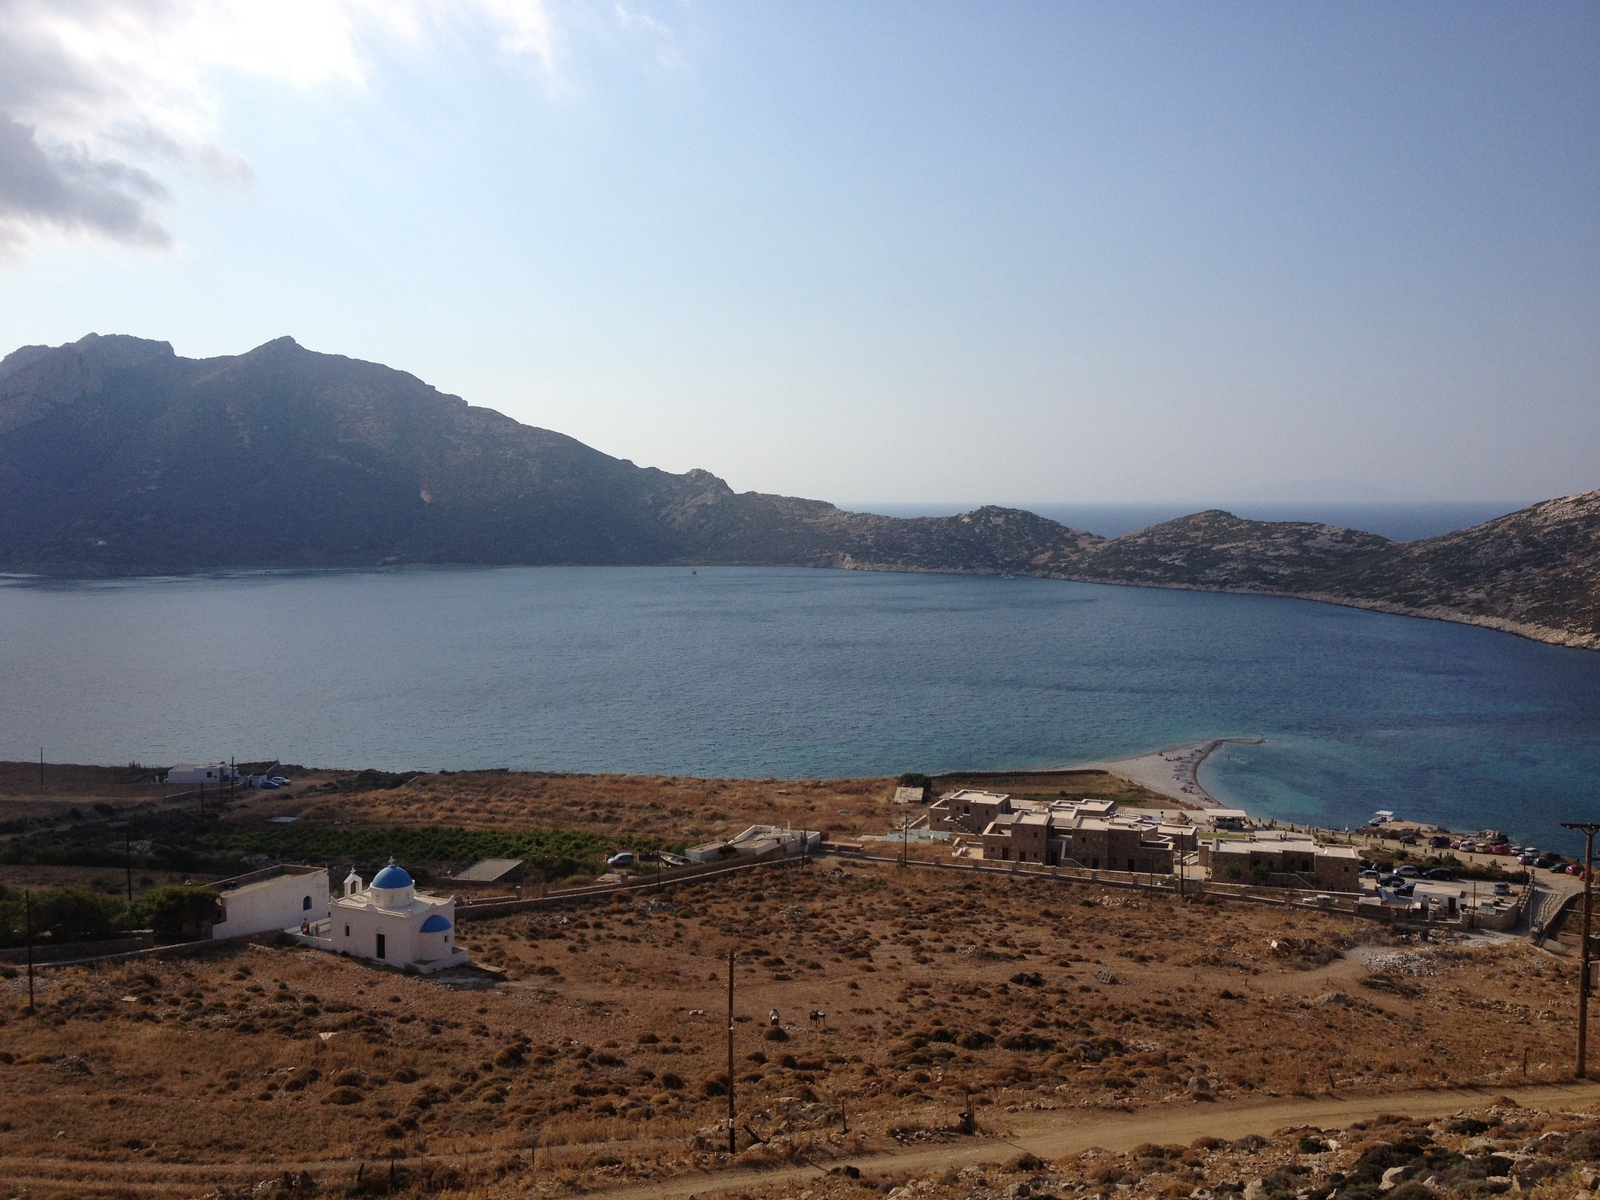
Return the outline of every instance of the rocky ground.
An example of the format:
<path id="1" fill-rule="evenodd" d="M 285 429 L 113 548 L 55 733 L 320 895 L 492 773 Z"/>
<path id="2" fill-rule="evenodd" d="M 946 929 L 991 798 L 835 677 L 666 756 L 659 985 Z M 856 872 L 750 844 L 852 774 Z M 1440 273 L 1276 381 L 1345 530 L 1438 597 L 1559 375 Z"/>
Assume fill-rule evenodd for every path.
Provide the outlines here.
<path id="1" fill-rule="evenodd" d="M 0 1177 L 23 1195 L 191 1194 L 304 1172 L 320 1189 L 348 1189 L 395 1157 L 397 1191 L 563 1196 L 610 1186 L 665 1187 L 734 1165 L 811 1166 L 812 1188 L 860 1189 L 859 1179 L 825 1172 L 866 1155 L 948 1147 L 958 1158 L 915 1186 L 934 1195 L 1066 1187 L 1115 1191 L 1119 1180 L 1175 1194 L 1283 1176 L 1288 1162 L 1217 1146 L 1098 1158 L 963 1177 L 973 1150 L 1042 1122 L 1141 1119 L 1332 1094 L 1340 1099 L 1467 1083 L 1504 1090 L 1565 1074 L 1573 1035 L 1573 970 L 1520 943 L 1402 943 L 1347 916 L 1189 900 L 960 872 L 823 863 L 461 927 L 474 958 L 504 968 L 506 981 L 470 991 L 300 949 L 252 946 L 209 959 L 44 974 L 37 1017 L 26 1016 L 23 977 L 0 979 Z M 1382 1126 L 1326 1152 L 1294 1151 L 1309 1173 L 1291 1192 L 1321 1185 L 1376 1143 L 1405 1141 Z M 737 1163 L 726 1156 L 726 972 L 729 947 L 736 952 Z M 970 1095 L 979 1133 L 959 1132 Z M 880 1169 L 872 1182 L 910 1183 Z"/>
<path id="2" fill-rule="evenodd" d="M 1335 1200 L 1422 1200 L 1437 1196 L 1481 1197 L 1507 1194 L 1559 1197 L 1592 1192 L 1600 1181 L 1600 1121 L 1592 1115 L 1553 1114 L 1524 1108 L 1509 1097 L 1497 1097 L 1487 1105 L 1428 1122 L 1397 1113 L 1338 1127 L 1300 1126 L 1230 1139 L 1202 1137 L 1185 1144 L 1147 1143 L 1126 1151 L 1087 1150 L 1050 1161 L 1025 1153 L 1000 1162 L 953 1167 L 934 1172 L 833 1173 L 750 1190 L 760 1200 L 850 1200 L 875 1191 L 896 1200 L 1045 1200 L 1053 1196 L 1133 1196 L 1191 1197 L 1195 1200 Z"/>

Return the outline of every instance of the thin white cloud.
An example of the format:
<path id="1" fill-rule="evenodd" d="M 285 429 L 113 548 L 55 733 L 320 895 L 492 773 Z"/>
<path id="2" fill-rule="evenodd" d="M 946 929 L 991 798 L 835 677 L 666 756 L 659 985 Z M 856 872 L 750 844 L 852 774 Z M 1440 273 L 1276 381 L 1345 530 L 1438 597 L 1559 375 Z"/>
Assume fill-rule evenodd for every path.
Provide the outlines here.
<path id="1" fill-rule="evenodd" d="M 219 81 L 228 74 L 246 74 L 298 88 L 363 85 L 372 69 L 368 48 L 377 38 L 424 45 L 469 22 L 490 28 L 503 50 L 554 69 L 556 33 L 542 0 L 177 0 L 0 0 L 0 258 L 21 253 L 46 228 L 138 246 L 162 246 L 172 241 L 160 215 L 170 196 L 160 177 L 174 169 L 190 169 L 224 182 L 248 183 L 249 165 L 217 144 Z"/>

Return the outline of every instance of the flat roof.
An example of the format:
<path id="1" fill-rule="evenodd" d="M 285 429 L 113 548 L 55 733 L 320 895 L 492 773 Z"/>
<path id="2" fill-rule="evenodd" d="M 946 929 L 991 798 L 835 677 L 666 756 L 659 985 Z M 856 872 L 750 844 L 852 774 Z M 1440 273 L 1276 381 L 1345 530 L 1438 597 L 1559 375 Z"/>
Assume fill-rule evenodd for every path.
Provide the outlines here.
<path id="1" fill-rule="evenodd" d="M 307 865 L 281 864 L 213 883 L 210 887 L 222 894 L 234 893 L 279 879 L 326 872 L 326 868 Z"/>
<path id="2" fill-rule="evenodd" d="M 523 867 L 523 859 L 508 859 L 492 858 L 483 860 L 458 873 L 454 877 L 457 881 L 480 882 L 494 882 L 514 870 Z"/>

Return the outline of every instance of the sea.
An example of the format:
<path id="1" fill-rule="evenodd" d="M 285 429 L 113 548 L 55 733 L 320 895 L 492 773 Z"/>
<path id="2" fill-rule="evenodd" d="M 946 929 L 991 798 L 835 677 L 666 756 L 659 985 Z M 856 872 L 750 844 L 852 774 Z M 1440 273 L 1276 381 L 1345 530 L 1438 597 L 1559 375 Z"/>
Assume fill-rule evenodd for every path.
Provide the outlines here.
<path id="1" fill-rule="evenodd" d="M 1218 798 L 1268 818 L 1338 827 L 1360 824 L 1378 808 L 1457 829 L 1499 828 L 1544 847 L 1575 850 L 1560 821 L 1600 819 L 1600 654 L 1534 643 L 1495 631 L 1293 600 L 993 577 L 764 568 L 584 568 L 579 567 L 242 573 L 113 581 L 0 580 L 0 757 L 115 764 L 264 759 L 331 767 L 402 769 L 504 768 L 736 777 L 823 777 L 1078 765 L 1216 737 L 1264 738 L 1260 745 L 1229 745 L 1205 763 L 1200 780 Z"/>

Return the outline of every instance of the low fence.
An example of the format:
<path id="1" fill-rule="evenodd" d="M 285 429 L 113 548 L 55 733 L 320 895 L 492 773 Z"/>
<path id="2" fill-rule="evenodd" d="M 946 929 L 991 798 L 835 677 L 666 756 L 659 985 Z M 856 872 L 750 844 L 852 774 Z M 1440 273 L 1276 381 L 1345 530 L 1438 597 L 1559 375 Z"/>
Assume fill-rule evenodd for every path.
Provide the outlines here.
<path id="1" fill-rule="evenodd" d="M 617 882 L 548 892 L 540 896 L 521 899 L 457 902 L 456 911 L 457 922 L 491 919 L 518 912 L 535 911 L 609 897 L 621 892 L 649 891 L 682 882 L 696 882 L 756 869 L 797 865 L 816 860 L 818 855 L 789 854 L 782 845 L 759 854 L 717 862 L 662 869 L 659 873 L 637 876 Z"/>
<path id="2" fill-rule="evenodd" d="M 112 956 L 150 949 L 154 946 L 153 933 L 141 932 L 128 937 L 98 941 L 71 943 L 56 943 L 49 941 L 36 941 L 32 950 L 32 961 L 37 965 L 67 960 L 77 960 Z M 28 950 L 25 946 L 0 950 L 0 963 L 23 964 L 28 960 Z"/>
<path id="3" fill-rule="evenodd" d="M 67 956 L 45 960 L 39 956 L 39 946 L 35 947 L 34 968 L 40 970 L 77 966 L 102 965 L 147 960 L 160 961 L 202 957 L 214 953 L 230 951 L 250 943 L 267 944 L 276 940 L 280 934 L 274 931 L 235 937 L 146 946 L 122 951 L 97 949 L 115 943 L 84 943 L 66 944 L 55 948 Z M 8 965 L 21 966 L 25 958 L 8 959 Z"/>

